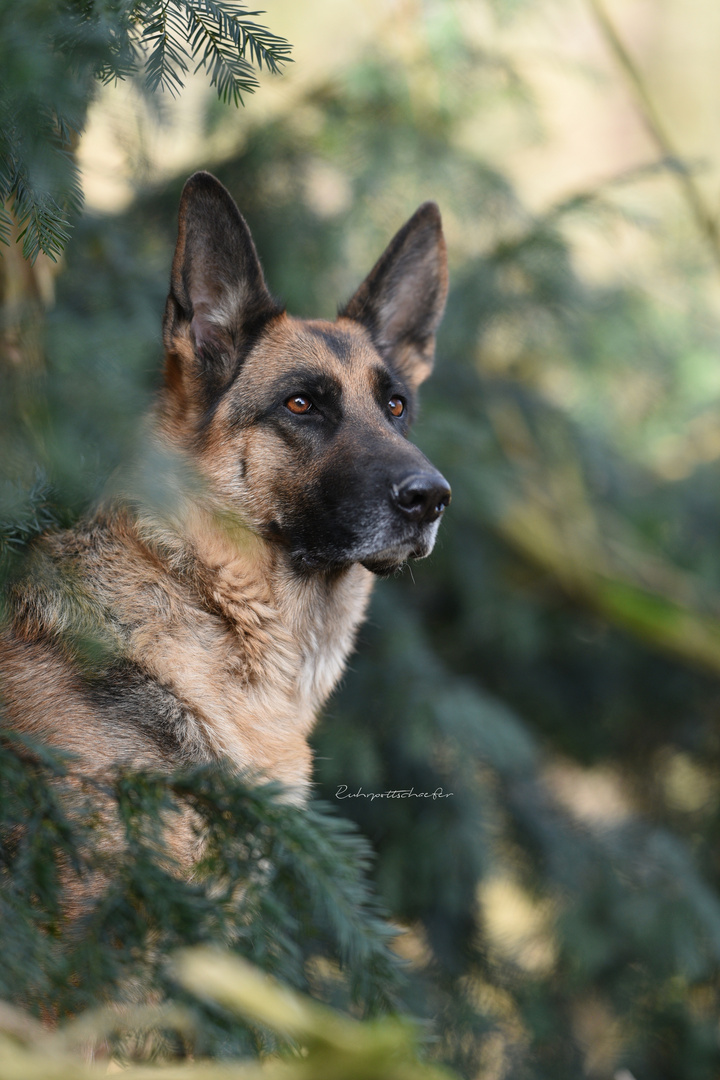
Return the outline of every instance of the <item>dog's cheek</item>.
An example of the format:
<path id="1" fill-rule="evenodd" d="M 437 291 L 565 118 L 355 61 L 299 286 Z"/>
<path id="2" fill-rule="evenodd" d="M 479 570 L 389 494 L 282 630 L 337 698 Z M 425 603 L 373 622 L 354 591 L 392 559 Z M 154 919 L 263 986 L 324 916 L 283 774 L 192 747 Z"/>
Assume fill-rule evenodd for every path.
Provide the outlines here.
<path id="1" fill-rule="evenodd" d="M 435 545 L 440 525 L 440 519 L 427 526 L 419 544 L 411 556 L 413 559 L 422 559 L 430 555 Z"/>
<path id="2" fill-rule="evenodd" d="M 238 462 L 238 487 L 241 504 L 238 508 L 245 513 L 251 523 L 269 535 L 278 537 L 286 531 L 289 523 L 308 511 L 307 496 L 313 485 L 312 461 L 297 453 L 297 448 L 289 445 L 272 431 L 259 429 L 248 433 L 244 443 L 244 452 Z"/>
<path id="3" fill-rule="evenodd" d="M 205 480 L 208 495 L 212 498 L 220 501 L 225 510 L 241 510 L 245 500 L 248 467 L 247 454 L 242 438 L 234 437 L 222 432 L 211 432 L 205 440 L 200 459 L 200 471 Z"/>
<path id="4" fill-rule="evenodd" d="M 212 496 L 220 501 L 224 511 L 236 514 L 250 526 L 263 528 L 275 513 L 272 496 L 276 469 L 287 465 L 282 446 L 268 446 L 262 432 L 246 431 L 231 435 L 226 432 L 214 432 L 205 441 L 201 467 Z"/>
<path id="5" fill-rule="evenodd" d="M 310 570 L 347 561 L 346 555 L 355 543 L 355 519 L 349 514 L 342 498 L 342 485 L 335 479 L 328 485 L 316 461 L 314 469 L 310 462 L 301 470 L 276 474 L 270 502 L 273 507 L 272 521 L 278 539 Z"/>

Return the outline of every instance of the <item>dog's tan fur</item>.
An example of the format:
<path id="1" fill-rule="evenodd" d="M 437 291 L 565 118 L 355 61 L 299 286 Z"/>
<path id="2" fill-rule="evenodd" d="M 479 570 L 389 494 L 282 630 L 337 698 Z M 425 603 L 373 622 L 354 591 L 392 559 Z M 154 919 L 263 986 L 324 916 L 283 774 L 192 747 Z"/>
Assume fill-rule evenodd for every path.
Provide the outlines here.
<path id="1" fill-rule="evenodd" d="M 390 515 L 412 516 L 413 507 L 388 510 L 380 479 L 357 499 L 359 521 L 353 525 L 352 484 L 366 483 L 358 458 L 387 471 L 431 468 L 382 408 L 378 379 L 404 387 L 410 410 L 416 386 L 430 370 L 435 332 L 448 286 L 438 211 L 429 204 L 408 222 L 336 323 L 290 318 L 269 298 L 246 226 L 223 188 L 206 174 L 198 174 L 186 185 L 165 327 L 166 381 L 148 426 L 146 468 L 129 473 L 93 516 L 74 530 L 45 537 L 36 547 L 29 576 L 14 592 L 12 621 L 3 634 L 3 699 L 11 724 L 79 756 L 88 772 L 99 776 L 116 763 L 162 768 L 225 757 L 241 770 L 279 780 L 302 798 L 310 782 L 311 759 L 306 736 L 342 672 L 370 594 L 374 569 L 385 573 L 412 553 L 426 554 L 434 539 L 436 513 L 428 511 L 409 539 L 395 540 Z M 329 421 L 300 427 L 282 404 L 263 406 L 268 384 L 300 361 L 308 379 L 328 380 L 342 398 L 342 416 L 328 436 Z M 314 547 L 311 520 L 303 521 L 303 492 L 312 503 L 329 539 Z M 147 485 L 148 460 L 159 463 L 162 505 L 137 491 Z M 335 538 L 328 502 L 337 496 L 344 518 L 342 540 Z M 364 532 L 376 530 L 379 564 Z M 382 512 L 379 526 L 371 520 L 374 499 Z"/>

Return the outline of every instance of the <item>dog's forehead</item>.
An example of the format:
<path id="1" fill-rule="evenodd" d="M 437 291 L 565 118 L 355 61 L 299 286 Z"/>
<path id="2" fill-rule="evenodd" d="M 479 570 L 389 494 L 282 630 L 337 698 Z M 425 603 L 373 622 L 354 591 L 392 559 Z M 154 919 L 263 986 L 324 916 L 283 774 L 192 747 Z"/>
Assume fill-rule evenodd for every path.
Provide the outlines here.
<path id="1" fill-rule="evenodd" d="M 297 372 L 304 369 L 310 374 L 322 374 L 333 375 L 348 387 L 354 382 L 366 383 L 383 362 L 365 329 L 351 319 L 340 318 L 335 322 L 320 320 L 311 320 L 282 316 L 271 326 L 253 351 L 248 367 L 252 368 L 266 380 L 270 375 L 281 376 L 286 371 Z"/>
<path id="2" fill-rule="evenodd" d="M 344 365 L 356 359 L 362 359 L 371 350 L 364 331 L 357 325 L 357 329 L 351 323 L 346 329 L 335 324 L 321 320 L 297 320 L 297 327 L 299 342 L 313 353 L 319 352 L 323 361 L 327 359 L 328 353 Z"/>

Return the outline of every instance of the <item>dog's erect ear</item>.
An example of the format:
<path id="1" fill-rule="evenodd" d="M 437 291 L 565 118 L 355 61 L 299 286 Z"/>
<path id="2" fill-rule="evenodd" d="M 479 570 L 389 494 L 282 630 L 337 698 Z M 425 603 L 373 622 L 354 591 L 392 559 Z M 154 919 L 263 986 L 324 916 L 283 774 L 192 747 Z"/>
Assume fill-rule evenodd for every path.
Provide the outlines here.
<path id="1" fill-rule="evenodd" d="M 220 387 L 232 377 L 244 343 L 268 318 L 280 311 L 268 292 L 250 231 L 231 196 L 220 182 L 208 172 L 196 172 L 186 183 L 181 196 L 177 244 L 171 272 L 171 285 L 164 318 L 163 337 L 168 356 L 169 376 L 173 365 L 187 363 L 187 344 L 192 346 L 199 371 L 209 384 Z"/>
<path id="2" fill-rule="evenodd" d="M 364 324 L 370 332 L 379 351 L 414 389 L 431 373 L 434 357 L 435 335 L 444 310 L 448 285 L 447 258 L 440 213 L 435 202 L 424 203 L 395 236 L 366 279 L 340 314 Z"/>

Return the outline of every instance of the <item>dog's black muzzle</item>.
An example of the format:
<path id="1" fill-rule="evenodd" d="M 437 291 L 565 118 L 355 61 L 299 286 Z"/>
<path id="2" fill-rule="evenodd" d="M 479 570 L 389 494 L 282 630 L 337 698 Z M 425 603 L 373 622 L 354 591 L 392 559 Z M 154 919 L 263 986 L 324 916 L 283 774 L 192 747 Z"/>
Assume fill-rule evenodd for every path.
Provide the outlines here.
<path id="1" fill-rule="evenodd" d="M 369 463 L 357 455 L 346 473 L 338 470 L 336 461 L 326 472 L 316 489 L 317 496 L 313 507 L 306 495 L 300 512 L 285 533 L 297 564 L 306 572 L 358 562 L 375 573 L 385 575 L 394 572 L 409 558 L 423 558 L 432 550 L 440 519 L 451 500 L 450 486 L 440 472 L 411 444 L 405 443 L 389 460 L 376 457 Z"/>

